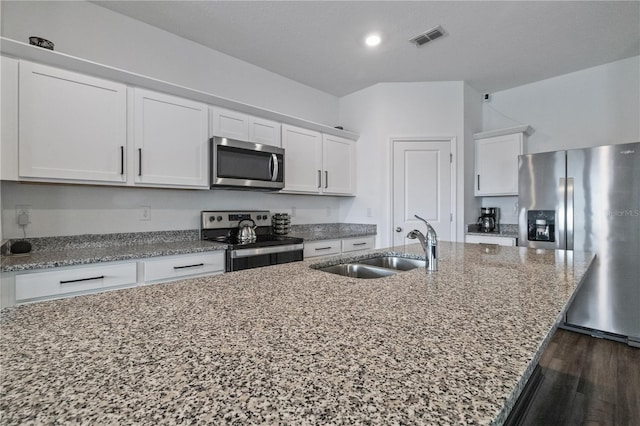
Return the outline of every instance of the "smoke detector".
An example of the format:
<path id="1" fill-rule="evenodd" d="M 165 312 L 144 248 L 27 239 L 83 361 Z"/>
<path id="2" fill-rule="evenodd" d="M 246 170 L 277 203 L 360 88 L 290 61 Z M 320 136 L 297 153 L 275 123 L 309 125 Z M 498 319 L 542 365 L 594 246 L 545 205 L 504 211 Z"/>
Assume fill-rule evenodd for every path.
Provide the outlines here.
<path id="1" fill-rule="evenodd" d="M 409 41 L 419 47 L 427 43 L 446 35 L 447 34 L 441 26 L 437 26 L 430 29 L 410 39 Z"/>

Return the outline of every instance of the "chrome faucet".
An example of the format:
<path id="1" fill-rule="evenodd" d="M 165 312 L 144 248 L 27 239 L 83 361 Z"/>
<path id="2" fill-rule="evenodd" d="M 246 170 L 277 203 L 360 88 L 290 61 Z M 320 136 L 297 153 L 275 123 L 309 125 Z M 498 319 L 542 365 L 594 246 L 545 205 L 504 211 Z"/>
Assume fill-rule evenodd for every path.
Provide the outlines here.
<path id="1" fill-rule="evenodd" d="M 419 240 L 425 252 L 426 262 L 426 267 L 427 271 L 437 271 L 437 234 L 433 227 L 424 219 L 415 214 L 414 217 L 424 222 L 427 227 L 426 237 L 418 230 L 413 230 L 407 234 L 407 238 Z"/>

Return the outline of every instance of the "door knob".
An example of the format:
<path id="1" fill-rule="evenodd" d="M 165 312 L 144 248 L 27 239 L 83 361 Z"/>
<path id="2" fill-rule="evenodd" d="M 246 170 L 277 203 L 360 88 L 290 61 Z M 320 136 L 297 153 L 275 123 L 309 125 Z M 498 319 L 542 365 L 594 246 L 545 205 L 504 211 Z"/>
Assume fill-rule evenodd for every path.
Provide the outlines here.
<path id="1" fill-rule="evenodd" d="M 400 227 L 398 227 L 394 230 L 397 232 L 402 232 L 402 228 Z"/>

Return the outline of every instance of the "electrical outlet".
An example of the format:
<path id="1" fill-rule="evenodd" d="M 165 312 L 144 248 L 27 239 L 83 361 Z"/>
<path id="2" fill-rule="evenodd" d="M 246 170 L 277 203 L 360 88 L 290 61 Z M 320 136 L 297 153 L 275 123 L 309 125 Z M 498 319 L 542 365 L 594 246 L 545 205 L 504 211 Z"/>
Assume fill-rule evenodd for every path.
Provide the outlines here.
<path id="1" fill-rule="evenodd" d="M 367 217 L 373 217 L 373 214 L 372 209 L 373 208 L 369 207 L 367 209 Z"/>
<path id="2" fill-rule="evenodd" d="M 296 207 L 294 206 L 295 207 L 291 207 L 291 217 L 296 217 Z"/>
<path id="3" fill-rule="evenodd" d="M 31 205 L 16 205 L 16 220 L 22 225 L 27 225 L 25 224 L 31 223 Z M 26 215 L 26 223 L 20 223 L 24 221 L 25 220 L 23 215 Z"/>
<path id="4" fill-rule="evenodd" d="M 150 221 L 151 219 L 151 207 L 149 206 L 141 206 L 140 209 L 139 213 L 140 215 L 139 219 L 142 221 Z"/>
<path id="5" fill-rule="evenodd" d="M 329 217 L 331 216 L 331 209 L 330 207 L 326 207 L 326 216 Z"/>

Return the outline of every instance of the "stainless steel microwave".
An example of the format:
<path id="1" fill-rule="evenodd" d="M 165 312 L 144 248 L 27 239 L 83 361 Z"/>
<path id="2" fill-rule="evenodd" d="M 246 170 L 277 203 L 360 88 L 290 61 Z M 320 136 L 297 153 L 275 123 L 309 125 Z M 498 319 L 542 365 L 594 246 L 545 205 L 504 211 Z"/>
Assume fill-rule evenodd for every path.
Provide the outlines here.
<path id="1" fill-rule="evenodd" d="M 222 137 L 212 137 L 211 142 L 211 188 L 218 188 L 275 191 L 284 188 L 284 149 L 278 147 L 241 141 Z"/>

